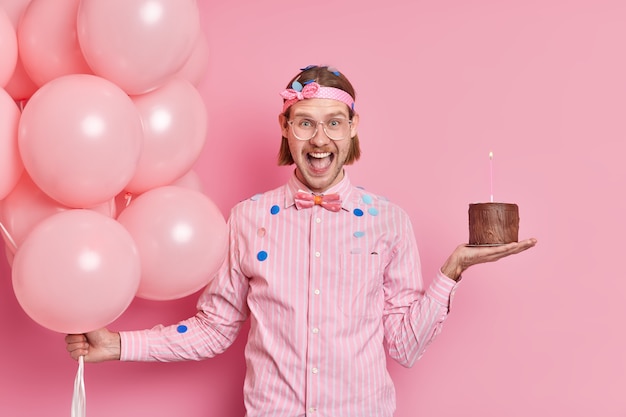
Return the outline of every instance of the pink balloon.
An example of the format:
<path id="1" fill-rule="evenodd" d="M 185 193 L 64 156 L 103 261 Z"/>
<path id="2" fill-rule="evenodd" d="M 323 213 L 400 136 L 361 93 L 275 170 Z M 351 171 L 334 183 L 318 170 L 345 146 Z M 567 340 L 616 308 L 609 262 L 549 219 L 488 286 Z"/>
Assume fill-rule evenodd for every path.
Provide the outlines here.
<path id="1" fill-rule="evenodd" d="M 17 27 L 20 19 L 24 11 L 30 2 L 32 0 L 0 0 L 0 9 L 4 9 L 11 21 L 14 27 Z"/>
<path id="2" fill-rule="evenodd" d="M 206 285 L 220 266 L 227 253 L 227 230 L 224 218 L 215 204 L 205 195 L 194 190 L 173 186 L 166 186 L 153 189 L 139 196 L 119 215 L 118 220 L 130 233 L 136 243 L 141 261 L 142 274 L 137 296 L 141 298 L 156 300 L 168 300 L 180 298 L 193 293 Z"/>
<path id="3" fill-rule="evenodd" d="M 16 184 L 22 174 L 24 167 L 19 153 L 18 144 L 18 128 L 20 117 L 20 111 L 11 97 L 2 89 L 0 89 L 0 200 L 6 197 Z"/>
<path id="4" fill-rule="evenodd" d="M 203 193 L 203 185 L 202 181 L 200 177 L 195 170 L 191 169 L 185 174 L 170 184 L 173 185 L 182 187 L 198 191 Z"/>
<path id="5" fill-rule="evenodd" d="M 11 78 L 16 66 L 18 54 L 18 50 L 16 33 L 12 23 L 4 10 L 0 7 L 0 49 L 1 53 L 0 66 L 0 87 L 4 87 Z"/>
<path id="6" fill-rule="evenodd" d="M 52 199 L 34 184 L 28 175 L 25 172 L 22 177 L 14 188 L 4 200 L 0 201 L 0 221 L 5 227 L 18 249 L 37 224 L 54 214 L 72 209 L 63 205 Z M 108 217 L 114 218 L 116 214 L 115 200 L 113 199 L 91 209 Z M 15 251 L 11 244 L 11 249 L 14 253 Z"/>
<path id="7" fill-rule="evenodd" d="M 24 101 L 31 97 L 38 87 L 29 77 L 24 68 L 20 55 L 19 48 L 18 51 L 17 60 L 15 69 L 10 79 L 4 88 L 15 101 Z M 5 10 L 13 26 L 15 32 L 17 32 L 18 23 L 30 1 L 31 0 L 0 0 L 0 8 Z"/>
<path id="8" fill-rule="evenodd" d="M 32 0 L 25 10 L 19 25 L 17 33 L 20 56 L 25 69 L 31 79 L 39 86 L 59 76 L 71 74 L 93 74 L 84 58 L 78 42 L 76 31 L 77 12 L 80 0 Z"/>
<path id="9" fill-rule="evenodd" d="M 42 86 L 32 97 L 24 109 L 19 123 L 18 144 L 25 168 L 37 186 L 54 199 L 67 207 L 88 208 L 107 202 L 123 190 L 134 174 L 141 150 L 143 135 L 141 121 L 136 108 L 130 98 L 114 84 L 107 80 L 93 75 L 75 74 L 59 77 Z"/>
<path id="10" fill-rule="evenodd" d="M 5 87 L 6 92 L 16 101 L 21 102 L 25 102 L 35 93 L 38 88 L 38 86 L 32 81 L 24 68 L 21 58 L 18 50 L 18 59 L 15 70 L 11 78 Z"/>
<path id="11" fill-rule="evenodd" d="M 203 32 L 201 30 L 200 33 L 194 44 L 194 47 L 190 56 L 182 68 L 178 71 L 177 75 L 190 81 L 196 88 L 204 78 L 208 69 L 209 61 L 209 47 L 207 39 Z"/>
<path id="12" fill-rule="evenodd" d="M 77 25 L 79 42 L 86 60 L 94 73 L 110 80 L 132 95 L 141 94 L 156 88 L 183 67 L 191 53 L 200 30 L 199 12 L 195 0 L 82 0 L 79 7 Z"/>
<path id="13" fill-rule="evenodd" d="M 143 121 L 144 141 L 142 152 L 134 175 L 125 190 L 135 193 L 140 193 L 156 187 L 166 185 L 180 177 L 190 169 L 199 156 L 206 141 L 207 129 L 207 111 L 202 98 L 194 86 L 187 80 L 180 78 L 173 78 L 161 87 L 143 95 L 132 97 Z"/>
<path id="14" fill-rule="evenodd" d="M 204 193 L 204 187 L 201 179 L 195 170 L 192 169 L 179 178 L 167 185 L 177 186 Z M 114 200 L 115 206 L 116 216 L 119 216 L 132 201 L 143 193 L 133 193 L 128 191 L 124 191 L 117 195 Z M 1 208 L 1 202 L 0 204 L 0 210 Z"/>
<path id="15" fill-rule="evenodd" d="M 0 201 L 0 220 L 4 225 L 11 237 L 17 247 L 21 246 L 29 232 L 41 221 L 52 215 L 66 210 L 66 208 L 50 198 L 38 188 L 30 179 L 27 174 L 24 174 L 16 186 L 8 196 L 4 200 Z"/>
<path id="16" fill-rule="evenodd" d="M 56 214 L 41 222 L 31 233 L 15 255 L 12 268 L 13 286 L 17 300 L 26 313 L 37 323 L 51 330 L 62 333 L 82 333 L 106 326 L 120 316 L 133 300 L 141 275 L 139 258 L 135 244 L 126 230 L 114 220 L 89 210 L 75 209 Z"/>

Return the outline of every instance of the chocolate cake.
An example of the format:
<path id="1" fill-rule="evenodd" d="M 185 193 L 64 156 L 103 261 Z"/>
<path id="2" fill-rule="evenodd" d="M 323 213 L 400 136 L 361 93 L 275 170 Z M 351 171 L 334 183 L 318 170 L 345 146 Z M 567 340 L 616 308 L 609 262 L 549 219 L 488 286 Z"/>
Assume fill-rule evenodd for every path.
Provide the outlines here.
<path id="1" fill-rule="evenodd" d="M 519 212 L 517 204 L 489 202 L 491 203 L 475 203 L 469 205 L 469 245 L 475 246 L 504 244 L 518 241 L 519 219 Z"/>

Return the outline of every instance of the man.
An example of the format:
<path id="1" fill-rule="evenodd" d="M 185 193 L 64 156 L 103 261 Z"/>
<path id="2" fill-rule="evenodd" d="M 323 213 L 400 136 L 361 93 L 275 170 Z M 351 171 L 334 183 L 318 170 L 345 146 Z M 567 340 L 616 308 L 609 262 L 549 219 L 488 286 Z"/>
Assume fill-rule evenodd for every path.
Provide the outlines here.
<path id="1" fill-rule="evenodd" d="M 245 352 L 247 367 L 244 398 L 248 417 L 273 416 L 318 416 L 391 417 L 395 409 L 395 391 L 386 367 L 385 340 L 389 355 L 404 366 L 412 366 L 439 331 L 449 311 L 450 297 L 463 271 L 475 264 L 494 261 L 535 246 L 535 238 L 498 247 L 474 248 L 458 245 L 426 290 L 423 285 L 418 252 L 410 220 L 403 210 L 386 200 L 352 185 L 344 167 L 360 158 L 357 130 L 360 118 L 354 109 L 354 89 L 344 75 L 329 67 L 309 66 L 296 76 L 281 94 L 285 102 L 278 121 L 283 135 L 278 164 L 297 166 L 286 185 L 235 205 L 229 218 L 230 248 L 226 261 L 198 300 L 198 314 L 173 326 L 158 326 L 151 330 L 115 333 L 104 329 L 84 335 L 67 335 L 67 346 L 73 358 L 83 356 L 88 363 L 109 360 L 148 361 L 198 360 L 220 354 L 233 343 L 244 321 L 250 318 L 250 331 Z"/>

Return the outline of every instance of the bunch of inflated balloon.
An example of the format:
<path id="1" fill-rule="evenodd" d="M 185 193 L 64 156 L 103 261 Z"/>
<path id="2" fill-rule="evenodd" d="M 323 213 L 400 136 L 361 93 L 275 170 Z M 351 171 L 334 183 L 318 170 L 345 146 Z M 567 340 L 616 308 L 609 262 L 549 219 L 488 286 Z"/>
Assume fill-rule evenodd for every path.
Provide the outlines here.
<path id="1" fill-rule="evenodd" d="M 205 286 L 224 259 L 227 250 L 226 223 L 219 209 L 202 191 L 193 169 L 208 136 L 206 107 L 196 88 L 208 64 L 207 42 L 201 30 L 196 0 L 0 0 L 0 224 L 12 273 L 15 296 L 26 313 L 39 324 L 59 333 L 82 333 L 108 325 L 125 311 L 135 296 L 155 300 L 179 299 Z"/>

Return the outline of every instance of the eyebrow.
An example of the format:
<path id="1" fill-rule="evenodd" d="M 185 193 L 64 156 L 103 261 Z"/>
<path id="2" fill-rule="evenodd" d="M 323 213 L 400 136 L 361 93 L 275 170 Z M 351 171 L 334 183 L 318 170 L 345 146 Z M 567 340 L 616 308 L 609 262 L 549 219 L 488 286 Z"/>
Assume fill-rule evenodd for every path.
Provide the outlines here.
<path id="1" fill-rule="evenodd" d="M 330 118 L 334 118 L 338 116 L 341 116 L 347 119 L 349 118 L 349 115 L 347 115 L 343 112 L 339 111 L 328 114 L 324 117 Z M 307 112 L 297 111 L 296 113 L 295 111 L 293 117 L 299 117 L 314 118 L 311 114 Z"/>

